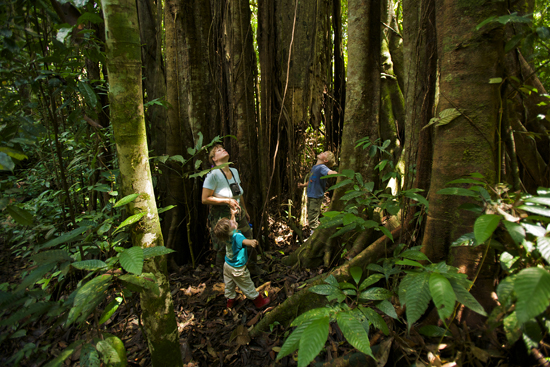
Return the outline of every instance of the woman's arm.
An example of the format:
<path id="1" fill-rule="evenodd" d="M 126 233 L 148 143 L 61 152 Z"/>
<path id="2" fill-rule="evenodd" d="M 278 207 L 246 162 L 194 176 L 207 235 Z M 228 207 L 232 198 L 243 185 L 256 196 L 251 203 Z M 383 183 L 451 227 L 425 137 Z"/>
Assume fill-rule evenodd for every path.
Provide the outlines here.
<path id="1" fill-rule="evenodd" d="M 214 190 L 203 188 L 202 193 L 201 200 L 203 204 L 210 205 L 228 205 L 232 208 L 230 209 L 235 209 L 235 210 L 239 208 L 239 204 L 238 203 L 235 199 L 229 198 L 223 198 L 214 196 Z"/>

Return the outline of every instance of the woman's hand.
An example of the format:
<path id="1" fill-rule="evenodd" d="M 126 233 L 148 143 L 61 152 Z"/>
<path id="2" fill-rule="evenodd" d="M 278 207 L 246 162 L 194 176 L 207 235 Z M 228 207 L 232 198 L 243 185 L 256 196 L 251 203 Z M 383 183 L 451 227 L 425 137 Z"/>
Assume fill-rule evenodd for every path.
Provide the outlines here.
<path id="1" fill-rule="evenodd" d="M 227 203 L 232 211 L 234 210 L 238 212 L 238 211 L 240 208 L 238 201 L 234 199 L 227 199 L 226 203 Z"/>

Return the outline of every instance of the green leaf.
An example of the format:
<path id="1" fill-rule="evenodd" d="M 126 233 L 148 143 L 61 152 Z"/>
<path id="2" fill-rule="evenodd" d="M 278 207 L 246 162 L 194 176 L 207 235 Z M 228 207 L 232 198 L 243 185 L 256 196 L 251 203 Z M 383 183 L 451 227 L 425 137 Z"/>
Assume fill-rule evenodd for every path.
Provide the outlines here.
<path id="1" fill-rule="evenodd" d="M 368 335 L 366 331 L 354 316 L 349 312 L 341 312 L 337 314 L 337 322 L 339 327 L 347 341 L 354 347 L 361 352 L 370 356 L 374 359 L 370 346 Z"/>
<path id="2" fill-rule="evenodd" d="M 425 272 L 407 275 L 401 283 L 400 286 L 400 299 L 405 298 L 407 320 L 408 324 L 408 329 L 423 315 L 427 308 L 431 299 L 429 285 L 430 274 Z"/>
<path id="3" fill-rule="evenodd" d="M 536 245 L 538 250 L 546 261 L 548 263 L 550 263 L 550 238 L 546 237 L 538 237 L 537 240 L 537 245 Z"/>
<path id="4" fill-rule="evenodd" d="M 43 278 L 43 276 L 49 272 L 55 267 L 56 263 L 47 263 L 33 270 L 30 274 L 26 276 L 16 289 L 16 292 L 24 290 L 28 287 L 32 287 L 35 283 Z"/>
<path id="5" fill-rule="evenodd" d="M 516 312 L 513 312 L 507 316 L 503 320 L 503 327 L 507 339 L 510 344 L 511 345 L 517 341 L 522 334 L 521 327 L 518 322 Z"/>
<path id="6" fill-rule="evenodd" d="M 52 240 L 51 240 L 40 246 L 40 249 L 50 248 L 51 247 L 56 246 L 60 244 L 68 242 L 74 239 L 89 229 L 88 227 L 79 227 L 58 237 Z"/>
<path id="7" fill-rule="evenodd" d="M 143 248 L 144 259 L 153 258 L 151 257 L 161 256 L 176 252 L 177 251 L 168 248 L 164 246 L 157 246 L 153 247 Z"/>
<path id="8" fill-rule="evenodd" d="M 125 220 L 116 228 L 115 232 L 116 232 L 126 226 L 134 223 L 138 221 L 144 216 L 147 214 L 144 212 L 130 216 Z"/>
<path id="9" fill-rule="evenodd" d="M 307 320 L 295 329 L 291 334 L 285 341 L 282 346 L 277 356 L 276 361 L 284 357 L 293 352 L 298 348 L 300 340 L 302 336 L 304 331 L 314 320 Z"/>
<path id="10" fill-rule="evenodd" d="M 329 328 L 329 317 L 313 320 L 305 329 L 299 342 L 298 363 L 298 367 L 306 367 L 317 356 L 324 346 L 328 336 Z"/>
<path id="11" fill-rule="evenodd" d="M 440 119 L 436 126 L 443 126 L 450 123 L 452 121 L 458 117 L 462 115 L 461 114 L 459 110 L 455 108 L 448 108 L 450 109 L 443 110 L 439 115 Z"/>
<path id="12" fill-rule="evenodd" d="M 359 267 L 353 267 L 349 269 L 351 275 L 356 284 L 359 284 L 360 281 L 362 276 L 362 269 Z"/>
<path id="13" fill-rule="evenodd" d="M 98 102 L 97 96 L 89 84 L 82 82 L 78 82 L 78 88 L 82 96 L 83 96 L 87 103 L 89 105 L 92 107 L 96 107 Z"/>
<path id="14" fill-rule="evenodd" d="M 409 192 L 405 192 L 405 196 L 422 204 L 427 208 L 429 207 L 429 203 L 426 198 L 418 194 L 413 192 L 414 193 Z"/>
<path id="15" fill-rule="evenodd" d="M 524 269 L 517 274 L 514 281 L 514 289 L 518 298 L 516 305 L 516 310 L 518 322 L 522 324 L 542 313 L 550 304 L 550 275 L 547 270 L 536 267 Z"/>
<path id="16" fill-rule="evenodd" d="M 449 331 L 443 328 L 438 327 L 434 325 L 425 325 L 418 330 L 419 333 L 428 337 L 442 337 L 444 336 L 451 337 L 452 335 Z"/>
<path id="17" fill-rule="evenodd" d="M 90 22 L 96 24 L 100 24 L 104 22 L 102 18 L 98 15 L 93 13 L 87 12 L 85 12 L 79 17 L 77 21 L 77 25 L 79 25 L 86 22 Z"/>
<path id="18" fill-rule="evenodd" d="M 70 311 L 66 323 L 66 327 L 70 326 L 81 314 L 81 319 L 85 320 L 90 313 L 106 298 L 106 291 L 109 287 L 112 279 L 112 275 L 104 274 L 94 278 L 76 290 L 73 306 Z"/>
<path id="19" fill-rule="evenodd" d="M 142 248 L 138 246 L 134 246 L 123 251 L 120 255 L 119 260 L 121 265 L 127 272 L 132 273 L 137 275 L 141 274 L 143 268 L 144 260 L 144 252 Z"/>
<path id="20" fill-rule="evenodd" d="M 523 241 L 525 238 L 526 234 L 524 229 L 520 224 L 504 220 L 503 223 L 508 232 L 512 238 L 516 245 L 520 245 Z"/>
<path id="21" fill-rule="evenodd" d="M 7 326 L 12 326 L 21 320 L 29 316 L 31 320 L 35 320 L 41 315 L 49 311 L 53 306 L 55 302 L 37 302 L 25 307 L 21 308 L 16 312 L 11 314 L 9 318 L 4 318 L 0 323 L 0 327 Z"/>
<path id="22" fill-rule="evenodd" d="M 366 290 L 361 293 L 360 292 L 359 298 L 363 300 L 383 300 L 391 298 L 392 294 L 392 292 L 384 288 L 374 287 Z"/>
<path id="23" fill-rule="evenodd" d="M 550 206 L 550 197 L 545 197 L 539 196 L 541 197 L 532 197 L 524 199 L 524 202 L 531 203 L 540 204 L 548 206 Z"/>
<path id="24" fill-rule="evenodd" d="M 550 209 L 547 208 L 542 206 L 536 205 L 521 205 L 517 208 L 539 215 L 541 215 L 546 217 L 550 217 Z"/>
<path id="25" fill-rule="evenodd" d="M 490 78 L 489 80 L 489 84 L 498 84 L 502 83 L 503 79 L 499 77 L 497 78 Z"/>
<path id="26" fill-rule="evenodd" d="M 511 305 L 514 294 L 514 285 L 515 275 L 511 275 L 501 280 L 497 287 L 497 295 L 499 303 L 506 307 L 508 307 Z"/>
<path id="27" fill-rule="evenodd" d="M 454 195 L 467 196 L 474 197 L 478 195 L 474 192 L 468 189 L 452 187 L 450 188 L 446 188 L 442 189 L 437 192 L 438 195 Z"/>
<path id="28" fill-rule="evenodd" d="M 491 237 L 493 233 L 496 229 L 501 219 L 501 215 L 488 214 L 487 215 L 483 215 L 477 218 L 474 225 L 474 234 L 477 244 L 481 244 Z"/>
<path id="29" fill-rule="evenodd" d="M 384 278 L 384 275 L 382 274 L 373 274 L 363 281 L 359 287 L 359 291 L 362 291 L 371 285 L 376 283 L 380 280 Z"/>
<path id="30" fill-rule="evenodd" d="M 377 308 L 385 314 L 395 319 L 398 319 L 398 316 L 393 305 L 390 301 L 386 300 L 384 300 L 379 302 L 374 306 Z"/>
<path id="31" fill-rule="evenodd" d="M 119 338 L 111 334 L 105 333 L 107 337 L 103 340 L 99 341 L 96 345 L 97 350 L 101 353 L 102 359 L 105 364 L 109 366 L 116 367 L 123 367 L 127 365 L 126 351 L 122 342 Z"/>
<path id="32" fill-rule="evenodd" d="M 0 171 L 4 170 L 5 171 L 13 171 L 15 167 L 15 164 L 10 156 L 3 152 L 0 152 Z"/>
<path id="33" fill-rule="evenodd" d="M 100 325 L 106 322 L 118 308 L 124 299 L 121 297 L 117 297 L 109 303 L 105 308 L 98 322 L 99 326 Z"/>
<path id="34" fill-rule="evenodd" d="M 128 195 L 123 198 L 115 203 L 113 207 L 115 208 L 118 207 L 123 206 L 129 203 L 134 201 L 136 198 L 140 196 L 141 195 L 137 193 L 133 193 L 135 194 Z"/>
<path id="35" fill-rule="evenodd" d="M 384 319 L 376 311 L 371 308 L 367 308 L 362 306 L 358 306 L 361 311 L 374 326 L 375 327 L 380 330 L 386 335 L 389 335 L 389 329 Z"/>
<path id="36" fill-rule="evenodd" d="M 8 205 L 7 208 L 8 214 L 19 224 L 25 226 L 29 226 L 33 224 L 33 215 L 29 212 L 26 210 L 15 205 Z"/>
<path id="37" fill-rule="evenodd" d="M 71 263 L 71 265 L 77 269 L 91 271 L 93 271 L 101 269 L 107 267 L 106 263 L 100 260 L 97 260 L 93 259 L 91 260 L 87 260 L 75 262 Z"/>
<path id="38" fill-rule="evenodd" d="M 402 260 L 396 261 L 396 265 L 411 266 L 417 267 L 424 268 L 424 266 L 416 261 L 405 259 L 406 260 Z"/>
<path id="39" fill-rule="evenodd" d="M 292 321 L 291 326 L 299 326 L 304 323 L 312 320 L 316 320 L 316 319 L 328 317 L 330 313 L 330 309 L 325 307 L 320 307 L 322 308 L 316 308 L 308 311 L 302 314 Z"/>
<path id="40" fill-rule="evenodd" d="M 454 306 L 456 301 L 456 296 L 450 283 L 448 279 L 444 276 L 438 273 L 431 273 L 429 281 L 429 286 L 431 295 L 441 320 L 445 323 L 446 319 L 451 316 L 454 310 Z"/>
<path id="41" fill-rule="evenodd" d="M 35 261 L 38 265 L 49 263 L 58 263 L 70 261 L 72 260 L 69 253 L 65 250 L 57 249 L 56 250 L 52 250 L 39 253 L 31 256 L 31 260 Z"/>
<path id="42" fill-rule="evenodd" d="M 132 274 L 126 274 L 119 277 L 119 280 L 129 289 L 136 292 L 142 292 L 146 290 L 150 290 L 158 296 L 160 294 L 160 290 L 157 283 L 156 278 L 153 274 L 149 273 L 144 273 L 139 276 Z"/>
<path id="43" fill-rule="evenodd" d="M 99 355 L 97 351 L 93 345 L 89 344 L 85 344 L 82 348 L 81 354 L 80 357 L 80 366 L 83 367 L 100 367 L 101 363 L 99 359 Z"/>
<path id="44" fill-rule="evenodd" d="M 84 343 L 84 340 L 78 340 L 72 343 L 66 348 L 54 359 L 47 363 L 44 367 L 59 367 L 64 365 L 64 361 L 74 353 L 75 351 L 80 345 Z"/>
<path id="45" fill-rule="evenodd" d="M 429 261 L 428 257 L 423 253 L 421 251 L 415 250 L 407 250 L 402 253 L 398 256 L 408 259 L 420 261 Z"/>
<path id="46" fill-rule="evenodd" d="M 334 276 L 335 275 L 330 274 L 327 278 L 324 279 L 324 282 L 337 288 L 339 288 L 339 284 L 337 280 Z"/>
<path id="47" fill-rule="evenodd" d="M 336 293 L 341 292 L 339 288 L 333 286 L 328 284 L 321 284 L 323 285 L 318 285 L 310 287 L 309 290 L 310 292 L 315 293 L 321 295 L 326 295 L 324 296 L 332 295 Z"/>
<path id="48" fill-rule="evenodd" d="M 173 208 L 177 207 L 177 205 L 169 205 L 169 206 L 162 208 L 158 208 L 157 213 L 160 214 L 172 209 Z"/>
<path id="49" fill-rule="evenodd" d="M 466 289 L 455 279 L 451 278 L 449 281 L 456 296 L 456 300 L 473 311 L 483 316 L 487 316 L 487 315 L 481 304 L 474 298 L 470 292 Z"/>

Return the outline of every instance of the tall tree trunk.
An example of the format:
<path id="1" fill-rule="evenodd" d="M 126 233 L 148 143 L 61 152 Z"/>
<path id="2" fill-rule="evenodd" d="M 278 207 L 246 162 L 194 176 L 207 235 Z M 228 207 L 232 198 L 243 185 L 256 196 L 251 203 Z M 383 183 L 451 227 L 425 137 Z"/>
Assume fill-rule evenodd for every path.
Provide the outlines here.
<path id="1" fill-rule="evenodd" d="M 255 76 L 257 72 L 255 52 L 253 46 L 253 32 L 251 24 L 251 13 L 248 0 L 229 1 L 227 6 L 225 47 L 228 58 L 229 118 L 232 134 L 237 135 L 237 140 L 232 142 L 231 147 L 232 161 L 238 165 L 246 201 L 245 205 L 253 222 L 259 223 L 261 210 L 260 205 L 264 200 L 260 186 L 259 173 L 257 120 L 254 93 Z"/>
<path id="2" fill-rule="evenodd" d="M 333 50 L 334 64 L 333 84 L 332 91 L 333 95 L 332 110 L 332 117 L 326 121 L 326 137 L 327 149 L 330 150 L 338 156 L 341 143 L 345 108 L 345 92 L 346 74 L 344 58 L 342 20 L 342 7 L 341 0 L 333 0 L 332 23 L 334 42 Z"/>
<path id="3" fill-rule="evenodd" d="M 490 298 L 494 271 L 492 251 L 487 252 L 487 258 L 482 261 L 485 245 L 472 248 L 461 247 L 451 251 L 449 244 L 465 233 L 471 232 L 476 215 L 458 208 L 469 200 L 458 196 L 437 194 L 450 181 L 475 172 L 482 174 L 490 185 L 496 183 L 499 166 L 498 148 L 496 138 L 499 119 L 499 85 L 489 83 L 490 78 L 502 77 L 503 27 L 488 26 L 476 31 L 476 26 L 489 17 L 504 14 L 503 4 L 498 2 L 476 2 L 464 3 L 446 0 L 436 2 L 436 19 L 440 73 L 439 112 L 455 108 L 461 110 L 461 115 L 445 126 L 435 128 L 433 168 L 429 199 L 430 206 L 426 223 L 426 231 L 423 242 L 423 250 L 433 262 L 447 260 L 473 278 L 479 269 L 481 272 L 472 293 L 489 312 L 493 302 Z"/>
<path id="4" fill-rule="evenodd" d="M 148 213 L 131 229 L 131 237 L 134 246 L 140 246 L 144 248 L 163 245 L 163 241 L 152 183 L 148 155 L 142 97 L 140 44 L 136 6 L 135 1 L 121 0 L 103 0 L 102 4 L 106 27 L 107 65 L 109 73 L 109 95 L 111 103 L 111 119 L 114 131 L 122 183 L 122 191 L 124 195 L 138 193 L 141 195 L 129 206 L 129 214 Z M 142 317 L 153 366 L 183 366 L 179 341 L 179 337 L 166 269 L 166 261 L 162 256 L 145 261 L 144 271 L 155 274 L 160 291 L 159 297 L 151 292 L 141 292 Z"/>
<path id="5" fill-rule="evenodd" d="M 365 182 L 375 182 L 375 189 L 378 188 L 378 178 L 374 168 L 377 162 L 366 162 L 362 154 L 357 154 L 355 150 L 356 143 L 359 138 L 368 137 L 373 144 L 379 137 L 380 85 L 380 61 L 381 41 L 380 24 L 381 4 L 379 0 L 372 1 L 362 0 L 348 0 L 348 30 L 349 34 L 348 49 L 348 71 L 346 109 L 342 142 L 342 147 L 339 171 L 349 169 L 361 174 Z M 290 259 L 289 263 L 298 261 L 303 267 L 311 267 L 318 266 L 322 261 L 327 267 L 332 259 L 336 242 L 329 239 L 335 228 L 326 229 L 317 229 L 300 251 Z M 344 206 L 343 202 L 339 200 L 349 188 L 345 186 L 335 190 L 332 202 L 329 210 L 342 210 Z M 366 235 L 362 240 L 367 242 L 371 239 Z"/>

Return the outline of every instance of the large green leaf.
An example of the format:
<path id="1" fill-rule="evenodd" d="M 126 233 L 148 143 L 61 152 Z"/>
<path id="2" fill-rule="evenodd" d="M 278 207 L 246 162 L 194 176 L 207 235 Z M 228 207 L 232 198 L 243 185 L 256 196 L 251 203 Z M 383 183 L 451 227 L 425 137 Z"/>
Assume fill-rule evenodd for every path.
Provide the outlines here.
<path id="1" fill-rule="evenodd" d="M 80 345 L 84 343 L 84 340 L 78 340 L 72 343 L 66 348 L 54 359 L 47 363 L 44 367 L 59 367 L 64 365 L 64 361 L 74 353 L 75 351 Z"/>
<path id="2" fill-rule="evenodd" d="M 322 284 L 320 285 L 316 285 L 309 288 L 309 291 L 320 295 L 324 295 L 328 296 L 329 295 L 333 295 L 341 292 L 342 291 L 338 288 L 328 284 Z"/>
<path id="3" fill-rule="evenodd" d="M 298 361 L 298 367 L 306 367 L 317 356 L 324 346 L 328 337 L 329 327 L 329 317 L 313 320 L 305 329 L 299 342 Z"/>
<path id="4" fill-rule="evenodd" d="M 10 216 L 19 224 L 24 226 L 28 226 L 32 225 L 33 221 L 33 214 L 28 211 L 15 205 L 8 205 L 7 210 Z"/>
<path id="5" fill-rule="evenodd" d="M 132 273 L 137 275 L 141 274 L 143 268 L 144 260 L 144 252 L 142 248 L 138 246 L 134 246 L 124 250 L 120 255 L 119 260 L 121 265 L 127 272 Z"/>
<path id="6" fill-rule="evenodd" d="M 408 329 L 423 315 L 427 308 L 431 299 L 430 295 L 429 282 L 430 274 L 426 272 L 415 274 L 410 274 L 406 276 L 404 280 L 408 278 L 410 279 L 405 283 L 406 289 L 400 290 L 405 298 L 407 320 L 408 324 Z"/>
<path id="7" fill-rule="evenodd" d="M 317 308 L 307 311 L 300 315 L 292 321 L 291 326 L 298 326 L 305 322 L 322 318 L 328 317 L 330 313 L 330 309 L 325 307 L 319 307 L 321 308 Z"/>
<path id="8" fill-rule="evenodd" d="M 391 298 L 392 294 L 392 292 L 384 288 L 377 287 L 373 287 L 366 290 L 360 293 L 359 298 L 363 300 L 383 300 Z"/>
<path id="9" fill-rule="evenodd" d="M 126 351 L 124 345 L 121 340 L 117 337 L 111 334 L 105 333 L 105 339 L 98 342 L 96 346 L 97 350 L 101 353 L 102 360 L 107 366 L 114 367 L 123 367 L 127 366 L 127 362 Z"/>
<path id="10" fill-rule="evenodd" d="M 16 292 L 21 291 L 25 289 L 34 285 L 38 281 L 42 279 L 44 275 L 51 271 L 55 267 L 56 263 L 47 263 L 33 270 L 30 274 L 26 276 L 16 289 Z"/>
<path id="11" fill-rule="evenodd" d="M 456 300 L 456 296 L 450 283 L 448 279 L 444 276 L 438 273 L 431 273 L 429 281 L 429 286 L 431 295 L 441 320 L 445 322 L 446 319 L 452 315 L 454 308 Z"/>
<path id="12" fill-rule="evenodd" d="M 325 278 L 324 281 L 326 283 L 335 287 L 339 288 L 340 286 L 337 280 L 334 276 L 334 275 L 331 274 Z"/>
<path id="13" fill-rule="evenodd" d="M 380 330 L 386 335 L 389 335 L 389 329 L 386 322 L 385 321 L 376 311 L 371 308 L 360 306 L 358 307 L 361 311 L 374 326 L 375 327 Z"/>
<path id="14" fill-rule="evenodd" d="M 141 194 L 135 193 L 126 196 L 120 200 L 115 203 L 113 207 L 115 208 L 118 207 L 123 206 L 133 201 Z"/>
<path id="15" fill-rule="evenodd" d="M 373 274 L 363 281 L 359 287 L 359 291 L 361 291 L 365 289 L 371 285 L 376 283 L 380 280 L 384 278 L 384 275 L 382 274 Z"/>
<path id="16" fill-rule="evenodd" d="M 131 216 L 129 217 L 125 220 L 116 228 L 115 232 L 116 232 L 121 229 L 138 221 L 147 213 L 143 212 Z"/>
<path id="17" fill-rule="evenodd" d="M 40 249 L 50 248 L 51 247 L 56 246 L 60 244 L 65 243 L 74 239 L 89 229 L 88 227 L 79 227 L 58 237 L 52 240 L 51 240 L 40 246 Z"/>
<path id="18" fill-rule="evenodd" d="M 10 315 L 10 317 L 3 319 L 0 323 L 0 327 L 5 326 L 12 326 L 16 323 L 25 318 L 29 316 L 33 319 L 35 319 L 39 316 L 47 312 L 52 308 L 55 303 L 53 302 L 38 302 L 29 305 L 20 309 L 16 312 Z"/>
<path id="19" fill-rule="evenodd" d="M 277 356 L 276 361 L 284 357 L 293 352 L 298 348 L 300 340 L 302 336 L 304 331 L 314 320 L 306 320 L 296 328 L 285 341 L 282 346 Z"/>
<path id="20" fill-rule="evenodd" d="M 82 270 L 93 271 L 101 269 L 107 267 L 106 263 L 100 260 L 94 259 L 89 260 L 79 261 L 71 263 L 71 265 L 77 269 Z"/>
<path id="21" fill-rule="evenodd" d="M 111 301 L 105 308 L 100 318 L 99 319 L 98 324 L 100 325 L 106 322 L 118 308 L 124 299 L 121 297 L 117 297 Z"/>
<path id="22" fill-rule="evenodd" d="M 519 323 L 523 324 L 541 313 L 548 308 L 550 301 L 550 275 L 547 270 L 536 267 L 524 269 L 517 274 L 514 281 L 514 289 L 518 299 L 516 305 L 517 318 Z"/>
<path id="23" fill-rule="evenodd" d="M 453 289 L 456 296 L 457 301 L 459 302 L 473 311 L 483 316 L 487 316 L 486 312 L 478 301 L 472 296 L 470 292 L 461 285 L 456 279 L 450 278 L 449 281 Z"/>
<path id="24" fill-rule="evenodd" d="M 426 198 L 425 198 L 419 194 L 412 192 L 405 192 L 405 196 L 422 204 L 427 208 L 429 207 L 429 203 Z"/>
<path id="25" fill-rule="evenodd" d="M 522 243 L 525 238 L 525 230 L 521 225 L 517 223 L 504 220 L 503 223 L 505 227 L 515 243 L 518 245 Z"/>
<path id="26" fill-rule="evenodd" d="M 55 249 L 57 250 L 53 250 L 41 252 L 32 256 L 30 258 L 38 264 L 55 263 L 62 262 L 71 261 L 72 259 L 68 251 L 60 249 Z"/>
<path id="27" fill-rule="evenodd" d="M 510 345 L 514 344 L 519 338 L 522 334 L 521 327 L 518 321 L 516 312 L 513 312 L 507 316 L 503 320 L 503 328 L 507 339 Z"/>
<path id="28" fill-rule="evenodd" d="M 89 344 L 85 344 L 82 348 L 81 354 L 80 357 L 80 366 L 83 367 L 100 367 L 101 363 L 99 359 L 99 355 L 97 351 L 93 345 Z"/>
<path id="29" fill-rule="evenodd" d="M 514 292 L 514 285 L 515 275 L 511 275 L 501 280 L 497 287 L 497 294 L 498 300 L 500 304 L 506 307 L 510 306 L 513 300 Z"/>
<path id="30" fill-rule="evenodd" d="M 111 283 L 112 275 L 106 274 L 98 276 L 88 282 L 81 287 L 77 289 L 73 305 L 69 313 L 66 323 L 67 327 L 77 320 L 81 315 L 81 319 L 85 319 L 106 297 L 106 291 Z"/>
<path id="31" fill-rule="evenodd" d="M 123 282 L 126 287 L 135 292 L 141 292 L 147 290 L 151 290 L 154 294 L 158 295 L 160 294 L 160 290 L 153 274 L 149 273 L 144 273 L 139 276 L 132 274 L 126 274 L 119 277 L 119 280 Z"/>
<path id="32" fill-rule="evenodd" d="M 93 90 L 90 85 L 84 82 L 79 82 L 78 84 L 78 88 L 81 94 L 89 105 L 92 107 L 96 107 L 98 102 L 97 96 Z"/>
<path id="33" fill-rule="evenodd" d="M 450 188 L 445 188 L 438 191 L 437 194 L 442 195 L 451 195 L 470 196 L 474 197 L 478 195 L 475 192 L 468 189 L 452 187 Z"/>
<path id="34" fill-rule="evenodd" d="M 143 248 L 144 259 L 146 259 L 158 256 L 166 255 L 177 251 L 168 248 L 164 246 L 157 246 L 153 247 Z"/>
<path id="35" fill-rule="evenodd" d="M 393 305 L 390 301 L 386 300 L 384 300 L 379 302 L 374 306 L 377 308 L 387 315 L 395 319 L 398 319 L 398 316 Z"/>
<path id="36" fill-rule="evenodd" d="M 546 207 L 538 205 L 521 205 L 516 208 L 520 209 L 536 214 L 541 215 L 546 217 L 550 217 L 550 210 Z"/>
<path id="37" fill-rule="evenodd" d="M 337 322 L 339 327 L 347 341 L 354 347 L 361 352 L 370 356 L 374 359 L 370 346 L 368 335 L 366 331 L 357 319 L 349 312 L 341 312 L 337 314 Z"/>
<path id="38" fill-rule="evenodd" d="M 428 257 L 423 253 L 421 251 L 415 250 L 407 250 L 402 253 L 399 256 L 407 259 L 419 261 L 429 261 Z"/>
<path id="39" fill-rule="evenodd" d="M 546 261 L 548 263 L 550 263 L 550 238 L 546 237 L 538 237 L 537 240 L 537 245 L 536 245 L 538 250 Z"/>
<path id="40" fill-rule="evenodd" d="M 362 269 L 359 267 L 353 267 L 349 269 L 350 274 L 355 282 L 355 284 L 359 284 L 360 281 L 362 276 Z"/>
<path id="41" fill-rule="evenodd" d="M 502 216 L 491 214 L 487 214 L 481 216 L 476 219 L 474 226 L 474 233 L 477 244 L 483 244 L 486 240 L 490 238 L 500 222 Z"/>

